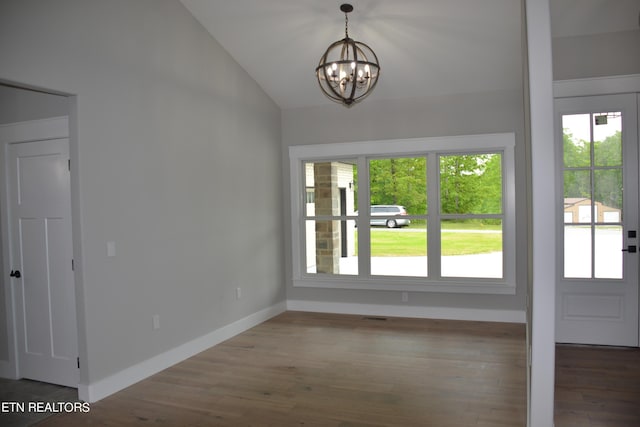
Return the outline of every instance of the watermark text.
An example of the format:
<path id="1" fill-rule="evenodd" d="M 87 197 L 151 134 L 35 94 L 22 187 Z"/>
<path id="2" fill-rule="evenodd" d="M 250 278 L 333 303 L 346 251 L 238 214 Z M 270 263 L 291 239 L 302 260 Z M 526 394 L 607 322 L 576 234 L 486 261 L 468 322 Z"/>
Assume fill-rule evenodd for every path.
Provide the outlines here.
<path id="1" fill-rule="evenodd" d="M 32 401 L 28 402 L 8 401 L 0 402 L 0 413 L 70 413 L 75 412 L 88 413 L 90 410 L 90 404 L 86 402 L 46 402 Z"/>

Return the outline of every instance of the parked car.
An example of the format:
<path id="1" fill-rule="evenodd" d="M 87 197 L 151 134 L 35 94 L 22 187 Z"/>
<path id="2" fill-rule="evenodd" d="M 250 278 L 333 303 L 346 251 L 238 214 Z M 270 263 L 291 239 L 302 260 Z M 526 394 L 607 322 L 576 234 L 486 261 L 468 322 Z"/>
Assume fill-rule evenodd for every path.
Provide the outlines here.
<path id="1" fill-rule="evenodd" d="M 372 205 L 370 214 L 371 216 L 370 221 L 370 225 L 374 226 L 377 225 L 382 225 L 391 228 L 395 228 L 410 225 L 410 220 L 406 218 L 400 218 L 407 215 L 406 209 L 402 206 L 398 205 Z M 374 218 L 379 217 L 381 218 Z"/>

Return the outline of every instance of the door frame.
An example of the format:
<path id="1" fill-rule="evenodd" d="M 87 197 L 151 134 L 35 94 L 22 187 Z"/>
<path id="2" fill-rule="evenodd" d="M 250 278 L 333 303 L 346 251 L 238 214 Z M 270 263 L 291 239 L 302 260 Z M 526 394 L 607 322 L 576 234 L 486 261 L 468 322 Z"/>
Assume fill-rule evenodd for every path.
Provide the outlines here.
<path id="1" fill-rule="evenodd" d="M 22 379 L 20 368 L 19 350 L 17 340 L 17 330 L 15 292 L 13 283 L 7 279 L 7 272 L 11 269 L 10 223 L 8 203 L 8 195 L 6 169 L 7 153 L 10 144 L 24 142 L 68 138 L 70 146 L 70 157 L 73 158 L 69 116 L 64 116 L 0 125 L 0 210 L 1 222 L 0 227 L 2 238 L 2 267 L 0 272 L 3 276 L 6 312 L 7 318 L 8 351 L 9 361 L 0 361 L 0 376 L 13 379 Z M 82 346 L 80 327 L 83 323 L 79 317 L 81 313 L 79 301 L 78 284 L 76 280 L 76 316 L 78 327 L 78 335 L 77 340 L 79 353 L 87 347 Z M 72 203 L 71 210 L 73 253 L 75 258 L 76 231 L 74 224 L 74 194 L 72 185 L 71 197 Z M 80 383 L 82 383 L 83 371 L 80 371 Z M 76 271 L 73 275 L 77 277 Z"/>

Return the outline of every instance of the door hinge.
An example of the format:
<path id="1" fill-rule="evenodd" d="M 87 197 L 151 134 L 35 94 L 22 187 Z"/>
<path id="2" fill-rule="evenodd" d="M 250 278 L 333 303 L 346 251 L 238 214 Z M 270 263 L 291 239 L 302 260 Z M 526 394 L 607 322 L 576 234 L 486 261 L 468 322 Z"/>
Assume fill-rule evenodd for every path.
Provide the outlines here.
<path id="1" fill-rule="evenodd" d="M 74 259 L 72 259 L 71 262 L 72 271 L 75 271 Z"/>
<path id="2" fill-rule="evenodd" d="M 71 170 L 71 166 L 70 159 L 68 159 L 68 170 L 70 171 Z"/>
<path id="3" fill-rule="evenodd" d="M 77 357 L 77 368 L 79 369 L 80 368 L 80 364 L 79 357 Z"/>

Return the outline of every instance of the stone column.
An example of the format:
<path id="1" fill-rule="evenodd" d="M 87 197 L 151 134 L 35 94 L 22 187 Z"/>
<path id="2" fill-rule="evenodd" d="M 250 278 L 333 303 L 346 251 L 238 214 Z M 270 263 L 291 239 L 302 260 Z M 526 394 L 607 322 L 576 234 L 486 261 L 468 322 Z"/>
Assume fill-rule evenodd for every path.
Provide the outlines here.
<path id="1" fill-rule="evenodd" d="M 315 203 L 315 214 L 318 216 L 340 216 L 340 194 L 338 184 L 338 170 L 337 163 L 326 162 L 324 163 L 314 163 Z M 324 220 L 317 220 L 315 226 L 316 248 L 316 264 L 318 273 L 323 273 L 338 274 L 341 247 L 340 242 L 340 221 Z"/>

